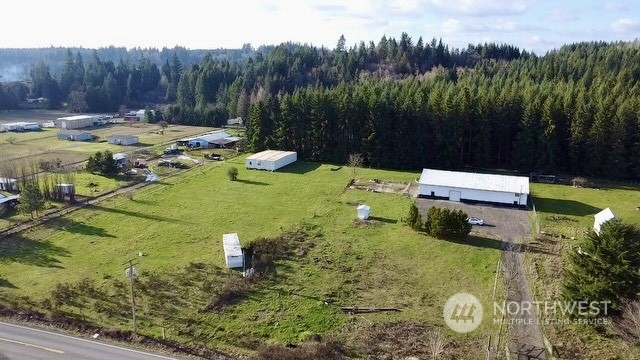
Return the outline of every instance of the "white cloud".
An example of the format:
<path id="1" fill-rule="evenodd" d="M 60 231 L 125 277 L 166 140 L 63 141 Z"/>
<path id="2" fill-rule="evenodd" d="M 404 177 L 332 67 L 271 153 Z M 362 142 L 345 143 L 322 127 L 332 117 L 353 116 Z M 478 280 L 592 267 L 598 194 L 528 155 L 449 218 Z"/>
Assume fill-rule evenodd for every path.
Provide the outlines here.
<path id="1" fill-rule="evenodd" d="M 429 0 L 429 4 L 435 9 L 444 13 L 459 15 L 474 16 L 496 16 L 522 14 L 529 8 L 525 1 L 519 0 L 509 1 L 511 0 Z"/>
<path id="2" fill-rule="evenodd" d="M 634 31 L 640 31 L 640 23 L 639 21 L 627 18 L 622 18 L 617 20 L 611 24 L 611 28 L 614 32 L 619 33 L 624 33 Z"/>

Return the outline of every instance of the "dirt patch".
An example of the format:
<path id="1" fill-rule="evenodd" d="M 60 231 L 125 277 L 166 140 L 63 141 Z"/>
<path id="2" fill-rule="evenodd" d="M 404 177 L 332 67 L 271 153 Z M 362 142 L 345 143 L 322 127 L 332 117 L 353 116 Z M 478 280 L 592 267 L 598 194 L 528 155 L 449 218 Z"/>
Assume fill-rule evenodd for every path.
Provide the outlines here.
<path id="1" fill-rule="evenodd" d="M 354 220 L 354 225 L 358 228 L 365 228 L 376 227 L 380 225 L 381 225 L 381 223 L 375 220 L 371 220 L 367 219 L 368 220 L 361 219 L 358 219 Z"/>
<path id="2" fill-rule="evenodd" d="M 436 329 L 421 325 L 404 322 L 396 322 L 392 323 L 374 324 L 358 331 L 355 336 L 353 345 L 356 351 L 368 358 L 385 360 L 398 359 L 427 359 L 436 358 L 442 360 L 460 358 L 455 355 L 457 346 L 454 342 L 449 341 L 444 338 L 440 337 L 442 341 L 438 341 L 438 333 Z M 432 354 L 439 351 L 439 356 L 435 357 Z"/>
<path id="3" fill-rule="evenodd" d="M 371 179 L 369 180 L 357 180 L 352 182 L 349 186 L 350 189 L 356 189 L 374 192 L 395 193 L 400 194 L 407 190 L 410 184 L 403 183 L 399 183 L 389 182 L 377 179 Z"/>

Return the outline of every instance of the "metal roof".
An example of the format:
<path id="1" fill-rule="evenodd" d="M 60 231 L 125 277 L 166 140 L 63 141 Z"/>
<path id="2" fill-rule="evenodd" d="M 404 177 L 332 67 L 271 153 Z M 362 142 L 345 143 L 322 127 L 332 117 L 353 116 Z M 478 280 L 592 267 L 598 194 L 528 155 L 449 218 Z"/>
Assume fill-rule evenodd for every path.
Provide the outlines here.
<path id="1" fill-rule="evenodd" d="M 222 139 L 231 137 L 228 133 L 222 130 L 218 131 L 201 135 L 196 137 L 183 139 L 180 141 L 198 141 L 198 140 L 210 143 L 213 143 L 214 141 Z"/>
<path id="2" fill-rule="evenodd" d="M 223 248 L 226 256 L 242 256 L 242 251 L 237 233 L 230 233 L 228 234 L 223 234 Z"/>
<path id="3" fill-rule="evenodd" d="M 4 197 L 0 197 L 0 204 L 14 200 L 15 200 L 19 199 L 19 195 L 11 195 L 13 196 Z"/>
<path id="4" fill-rule="evenodd" d="M 614 219 L 618 218 L 617 217 L 613 211 L 608 207 L 594 215 L 595 219 L 594 224 L 594 229 L 598 234 L 600 231 L 600 229 L 603 224 L 610 220 Z"/>
<path id="5" fill-rule="evenodd" d="M 68 121 L 78 121 L 82 120 L 93 119 L 93 116 L 85 115 L 77 115 L 73 116 L 63 117 L 57 118 L 57 120 Z"/>
<path id="6" fill-rule="evenodd" d="M 267 150 L 257 153 L 246 158 L 246 160 L 253 160 L 272 161 L 276 161 L 281 159 L 292 154 L 296 154 L 296 152 L 292 151 Z"/>
<path id="7" fill-rule="evenodd" d="M 506 192 L 522 194 L 529 194 L 529 177 L 502 175 L 463 172 L 449 171 L 428 169 L 424 169 L 419 180 L 419 184 L 459 188 L 482 190 L 489 191 Z"/>

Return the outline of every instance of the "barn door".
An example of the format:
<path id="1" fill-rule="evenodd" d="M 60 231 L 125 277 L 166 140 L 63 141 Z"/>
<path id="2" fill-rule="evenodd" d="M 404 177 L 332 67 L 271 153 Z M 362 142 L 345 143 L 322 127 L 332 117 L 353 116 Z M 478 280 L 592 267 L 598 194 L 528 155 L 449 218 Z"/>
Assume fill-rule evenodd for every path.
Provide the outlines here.
<path id="1" fill-rule="evenodd" d="M 459 202 L 461 198 L 461 192 L 459 191 L 450 190 L 449 195 L 449 200 L 451 201 L 455 201 Z"/>

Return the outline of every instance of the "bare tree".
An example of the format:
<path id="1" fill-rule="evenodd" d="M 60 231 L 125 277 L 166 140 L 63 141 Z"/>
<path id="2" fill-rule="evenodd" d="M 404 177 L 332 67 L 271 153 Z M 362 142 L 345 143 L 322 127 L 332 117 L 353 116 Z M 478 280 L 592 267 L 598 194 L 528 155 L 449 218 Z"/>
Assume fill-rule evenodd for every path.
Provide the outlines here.
<path id="1" fill-rule="evenodd" d="M 615 332 L 624 340 L 634 345 L 640 344 L 640 299 L 632 302 L 629 302 L 623 305 L 623 312 L 619 319 L 615 323 Z"/>
<path id="2" fill-rule="evenodd" d="M 428 340 L 429 351 L 433 360 L 437 360 L 444 351 L 445 350 L 446 342 L 444 336 L 434 329 L 427 334 Z"/>
<path id="3" fill-rule="evenodd" d="M 354 154 L 350 154 L 348 160 L 347 164 L 351 169 L 351 180 L 355 180 L 357 172 L 357 168 L 362 166 L 363 162 L 363 158 L 361 154 L 360 153 L 356 153 Z"/>
<path id="4" fill-rule="evenodd" d="M 86 93 L 77 91 L 73 91 L 69 94 L 68 107 L 70 112 L 80 113 L 84 112 L 88 109 L 88 105 L 86 99 Z"/>

